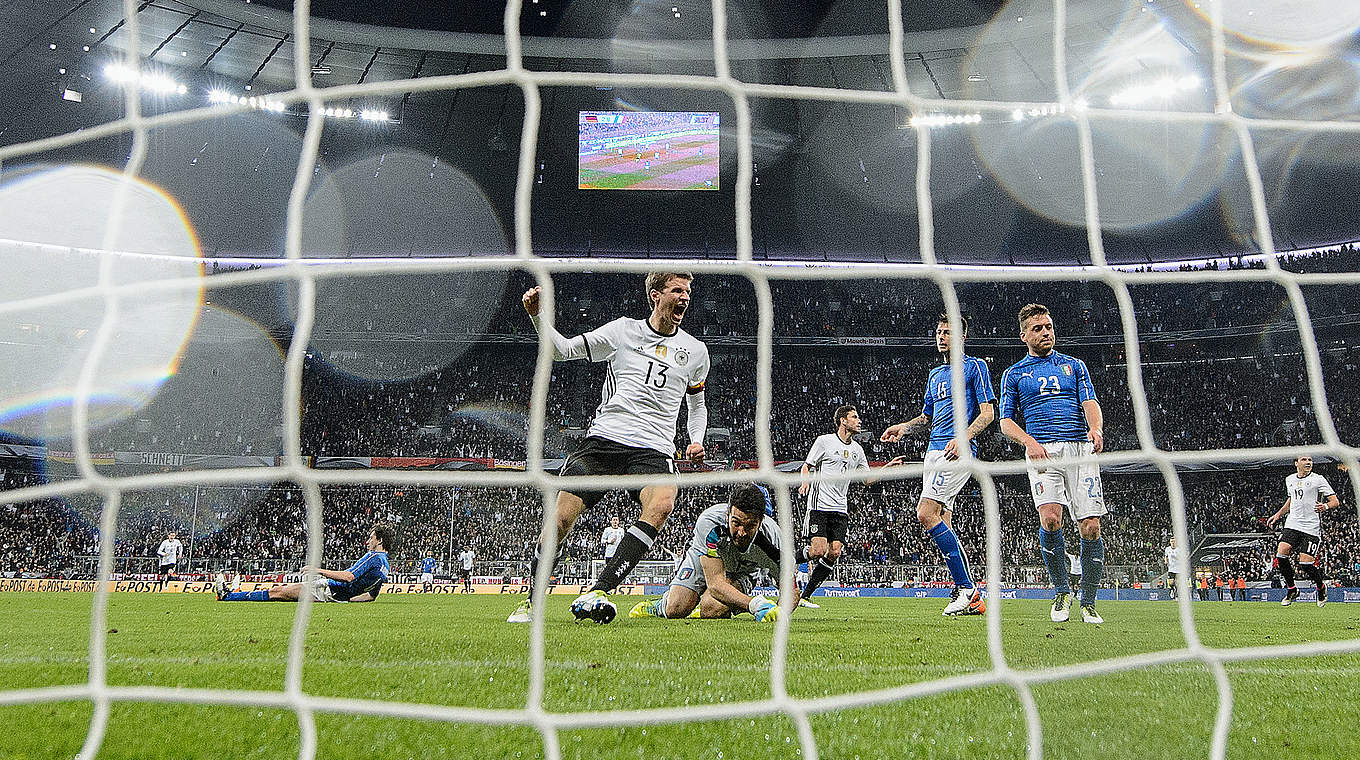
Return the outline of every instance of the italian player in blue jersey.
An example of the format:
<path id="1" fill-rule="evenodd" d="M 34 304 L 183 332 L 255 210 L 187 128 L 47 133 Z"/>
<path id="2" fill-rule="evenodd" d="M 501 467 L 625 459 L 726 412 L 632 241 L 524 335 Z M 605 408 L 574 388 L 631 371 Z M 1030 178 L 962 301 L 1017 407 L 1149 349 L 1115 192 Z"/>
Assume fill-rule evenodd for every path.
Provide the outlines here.
<path id="1" fill-rule="evenodd" d="M 955 585 L 952 599 L 942 613 L 946 616 L 981 614 L 985 613 L 985 599 L 971 577 L 964 551 L 952 527 L 951 516 L 957 496 L 970 478 L 968 471 L 951 464 L 958 459 L 958 441 L 955 435 L 949 358 L 951 330 L 947 315 L 941 313 L 935 332 L 936 344 L 945 362 L 931 371 L 928 377 L 921 414 L 912 420 L 889 427 L 880 437 L 882 442 L 895 442 L 914 429 L 929 428 L 930 438 L 924 461 L 923 485 L 917 513 L 921 525 L 943 554 Z M 965 418 L 970 421 L 962 437 L 970 443 L 972 454 L 977 455 L 976 437 L 994 420 L 996 399 L 986 362 L 964 354 L 962 358 L 965 384 Z M 960 344 L 967 338 L 967 319 L 962 319 Z"/>
<path id="2" fill-rule="evenodd" d="M 419 582 L 423 584 L 428 584 L 433 582 L 434 578 L 434 574 L 437 568 L 437 561 L 431 549 L 421 561 L 420 566 L 420 571 Z"/>
<path id="3" fill-rule="evenodd" d="M 389 576 L 388 550 L 395 547 L 395 533 L 389 526 L 375 525 L 365 543 L 367 552 L 346 570 L 329 570 L 316 567 L 315 572 L 319 577 L 309 582 L 295 583 L 252 592 L 227 592 L 225 580 L 215 580 L 214 587 L 219 601 L 299 601 L 304 593 L 310 593 L 316 602 L 366 602 L 375 600 L 382 585 Z"/>
<path id="4" fill-rule="evenodd" d="M 1064 508 L 1078 525 L 1080 538 L 1082 620 L 1089 623 L 1103 623 L 1095 608 L 1097 589 L 1104 570 L 1104 543 L 1101 537 L 1101 517 L 1107 513 L 1098 464 L 1070 462 L 1075 458 L 1103 451 L 1103 419 L 1086 364 L 1079 359 L 1055 351 L 1056 336 L 1049 310 L 1041 304 L 1027 304 L 1018 313 L 1021 340 L 1028 346 L 1028 355 L 1005 371 L 1001 383 L 1001 432 L 1024 447 L 1032 496 L 1040 518 L 1039 540 L 1042 556 L 1056 590 L 1050 618 L 1056 623 L 1069 620 L 1072 598 L 1062 529 Z"/>

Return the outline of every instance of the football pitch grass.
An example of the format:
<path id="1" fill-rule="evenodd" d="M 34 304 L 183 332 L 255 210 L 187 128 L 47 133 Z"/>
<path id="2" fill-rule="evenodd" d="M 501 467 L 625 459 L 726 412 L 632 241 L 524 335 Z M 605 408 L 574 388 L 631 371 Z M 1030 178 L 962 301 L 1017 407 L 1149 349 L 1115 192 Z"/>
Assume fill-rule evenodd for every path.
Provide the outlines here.
<path id="1" fill-rule="evenodd" d="M 371 605 L 316 605 L 307 637 L 303 690 L 322 696 L 512 709 L 524 706 L 529 679 L 526 627 L 504 623 L 518 597 L 477 596 L 388 596 Z M 772 627 L 744 617 L 728 621 L 631 620 L 626 612 L 640 597 L 619 597 L 620 618 L 608 626 L 571 623 L 565 596 L 549 601 L 545 707 L 562 712 L 672 707 L 769 699 Z M 108 614 L 108 682 L 113 685 L 268 690 L 284 687 L 288 638 L 295 605 L 287 603 L 217 603 L 208 595 L 112 594 Z M 941 618 L 942 599 L 826 599 L 822 610 L 800 610 L 792 624 L 787 670 L 790 695 L 815 698 L 989 671 L 985 620 Z M 1055 758 L 1208 758 L 1218 694 L 1207 666 L 1192 662 L 1032 685 L 1044 729 L 1043 755 Z M 1229 758 L 1360 758 L 1360 654 L 1226 663 L 1235 698 L 1228 749 Z M 809 717 L 822 758 L 1024 758 L 1026 732 L 1021 703 L 1010 686 L 991 686 L 873 706 L 814 713 Z M 119 702 L 113 703 L 100 758 L 291 758 L 297 755 L 301 735 L 293 712 L 274 708 Z M 1043 601 L 1006 601 L 1002 626 L 1006 657 L 1014 668 L 1028 670 L 1185 647 L 1175 605 L 1167 602 L 1103 602 L 1104 625 L 1052 624 Z M 543 758 L 541 736 L 530 727 L 494 727 L 317 712 L 318 758 Z M 560 731 L 563 758 L 791 758 L 799 756 L 797 730 L 787 716 L 771 716 L 687 723 Z M 85 683 L 91 594 L 11 593 L 0 595 L 0 690 Z M 1360 638 L 1360 606 L 1212 602 L 1194 604 L 1203 642 L 1217 648 Z M 82 745 L 93 708 L 89 701 L 0 706 L 0 759 L 73 758 Z"/>

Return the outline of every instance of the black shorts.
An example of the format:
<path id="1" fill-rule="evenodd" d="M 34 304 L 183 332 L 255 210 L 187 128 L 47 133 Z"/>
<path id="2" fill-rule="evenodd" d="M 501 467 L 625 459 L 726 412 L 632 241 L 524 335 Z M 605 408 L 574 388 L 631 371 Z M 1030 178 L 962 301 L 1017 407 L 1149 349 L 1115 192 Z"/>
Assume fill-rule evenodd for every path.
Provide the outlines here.
<path id="1" fill-rule="evenodd" d="M 1281 542 L 1290 544 L 1294 550 L 1302 554 L 1308 554 L 1316 557 L 1320 546 L 1320 537 L 1290 528 L 1284 528 L 1280 538 Z"/>
<path id="2" fill-rule="evenodd" d="M 847 536 L 848 514 L 840 512 L 819 510 L 813 509 L 808 512 L 808 538 L 823 537 L 829 542 L 837 542 L 844 543 Z"/>
<path id="3" fill-rule="evenodd" d="M 470 579 L 472 575 L 472 569 L 468 569 L 464 568 L 459 570 L 459 577 L 464 580 Z"/>
<path id="4" fill-rule="evenodd" d="M 671 458 L 653 449 L 632 447 L 602 438 L 592 436 L 587 438 L 566 460 L 560 474 L 564 476 L 599 475 L 631 475 L 674 474 L 674 464 Z M 586 508 L 592 507 L 602 500 L 608 490 L 594 490 L 579 488 L 565 487 L 561 489 L 578 497 L 584 502 Z M 640 489 L 628 489 L 629 497 L 641 503 Z"/>
<path id="5" fill-rule="evenodd" d="M 176 563 L 161 565 L 158 566 L 158 575 L 163 576 L 171 575 L 175 573 Z"/>

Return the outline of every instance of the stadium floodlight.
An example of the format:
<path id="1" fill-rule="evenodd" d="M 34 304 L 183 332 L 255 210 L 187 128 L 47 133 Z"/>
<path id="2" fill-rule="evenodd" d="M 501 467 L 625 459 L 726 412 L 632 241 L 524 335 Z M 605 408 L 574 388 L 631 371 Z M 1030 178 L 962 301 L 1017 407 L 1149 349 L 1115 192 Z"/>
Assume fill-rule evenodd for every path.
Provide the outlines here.
<path id="1" fill-rule="evenodd" d="M 909 122 L 910 127 L 927 128 L 963 124 L 976 124 L 982 121 L 981 113 L 972 113 L 970 114 L 930 114 L 923 116 L 913 116 Z"/>
<path id="2" fill-rule="evenodd" d="M 1153 101 L 1170 99 L 1182 93 L 1197 89 L 1202 85 L 1202 79 L 1196 75 L 1191 74 L 1178 77 L 1168 75 L 1159 78 L 1155 81 L 1128 87 L 1109 97 L 1109 104 L 1114 107 L 1136 107 Z"/>
<path id="3" fill-rule="evenodd" d="M 188 90 L 187 86 L 170 76 L 160 72 L 143 72 L 136 68 L 119 63 L 110 63 L 104 67 L 104 75 L 112 81 L 121 84 L 130 84 L 139 91 L 163 95 L 176 94 L 185 95 Z"/>
<path id="4" fill-rule="evenodd" d="M 278 113 L 286 112 L 287 106 L 281 101 L 271 99 L 266 96 L 238 96 L 223 90 L 211 90 L 209 94 L 209 101 L 216 104 L 221 104 L 225 103 L 245 106 L 258 110 L 263 110 Z"/>

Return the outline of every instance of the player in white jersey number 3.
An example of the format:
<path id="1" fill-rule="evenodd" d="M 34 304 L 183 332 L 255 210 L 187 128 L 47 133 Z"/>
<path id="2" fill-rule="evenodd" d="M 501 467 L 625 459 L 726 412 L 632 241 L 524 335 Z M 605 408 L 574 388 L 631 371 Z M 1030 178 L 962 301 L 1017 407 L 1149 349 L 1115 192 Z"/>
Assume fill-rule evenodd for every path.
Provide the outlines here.
<path id="1" fill-rule="evenodd" d="M 679 328 L 691 299 L 692 274 L 659 271 L 646 276 L 646 291 L 652 311 L 646 320 L 621 317 L 598 328 L 568 339 L 555 329 L 547 330 L 555 361 L 586 360 L 609 363 L 600 401 L 582 444 L 568 457 L 561 472 L 562 476 L 651 475 L 674 473 L 675 435 L 682 400 L 688 406 L 686 457 L 697 463 L 703 461 L 707 416 L 704 389 L 711 362 L 706 345 Z M 628 492 L 641 506 L 640 519 L 630 526 L 592 588 L 579 596 L 570 606 L 575 617 L 607 624 L 617 613 L 615 605 L 605 596 L 622 582 L 650 548 L 673 509 L 677 488 L 674 483 L 663 483 Z M 560 548 L 582 511 L 600 502 L 606 491 L 567 486 L 558 492 L 556 503 L 557 544 L 551 557 L 555 566 Z M 539 330 L 539 287 L 525 292 L 522 304 Z M 508 617 L 508 622 L 530 622 L 529 600 Z M 537 547 L 531 567 L 531 584 L 543 551 Z"/>
<path id="2" fill-rule="evenodd" d="M 848 529 L 848 490 L 851 482 L 848 478 L 822 479 L 815 484 L 805 479 L 797 493 L 807 498 L 806 531 L 809 537 L 809 546 L 806 554 L 798 553 L 797 559 L 809 562 L 809 579 L 801 591 L 800 606 L 815 607 L 819 606 L 810 601 L 818 586 L 830 576 L 842 552 Z M 860 434 L 862 422 L 854 405 L 845 404 L 838 407 L 833 414 L 837 432 L 823 434 L 814 441 L 801 468 L 801 474 L 806 478 L 813 472 L 826 474 L 870 471 L 870 466 L 862 446 L 852 438 Z M 884 465 L 890 467 L 901 465 L 905 458 L 897 457 Z M 879 478 L 869 478 L 864 481 L 866 486 L 875 484 Z"/>
<path id="3" fill-rule="evenodd" d="M 1284 578 L 1287 590 L 1282 606 L 1290 606 L 1299 595 L 1295 582 L 1295 574 L 1289 554 L 1298 550 L 1300 568 L 1316 585 L 1318 607 L 1325 605 L 1327 597 L 1322 575 L 1315 562 L 1320 544 L 1321 522 L 1318 512 L 1339 506 L 1339 499 L 1326 479 L 1313 471 L 1313 461 L 1310 455 L 1302 455 L 1295 460 L 1296 474 L 1287 477 L 1285 483 L 1287 497 L 1282 507 L 1268 519 L 1267 524 L 1272 527 L 1288 513 L 1277 549 L 1274 565 Z"/>

